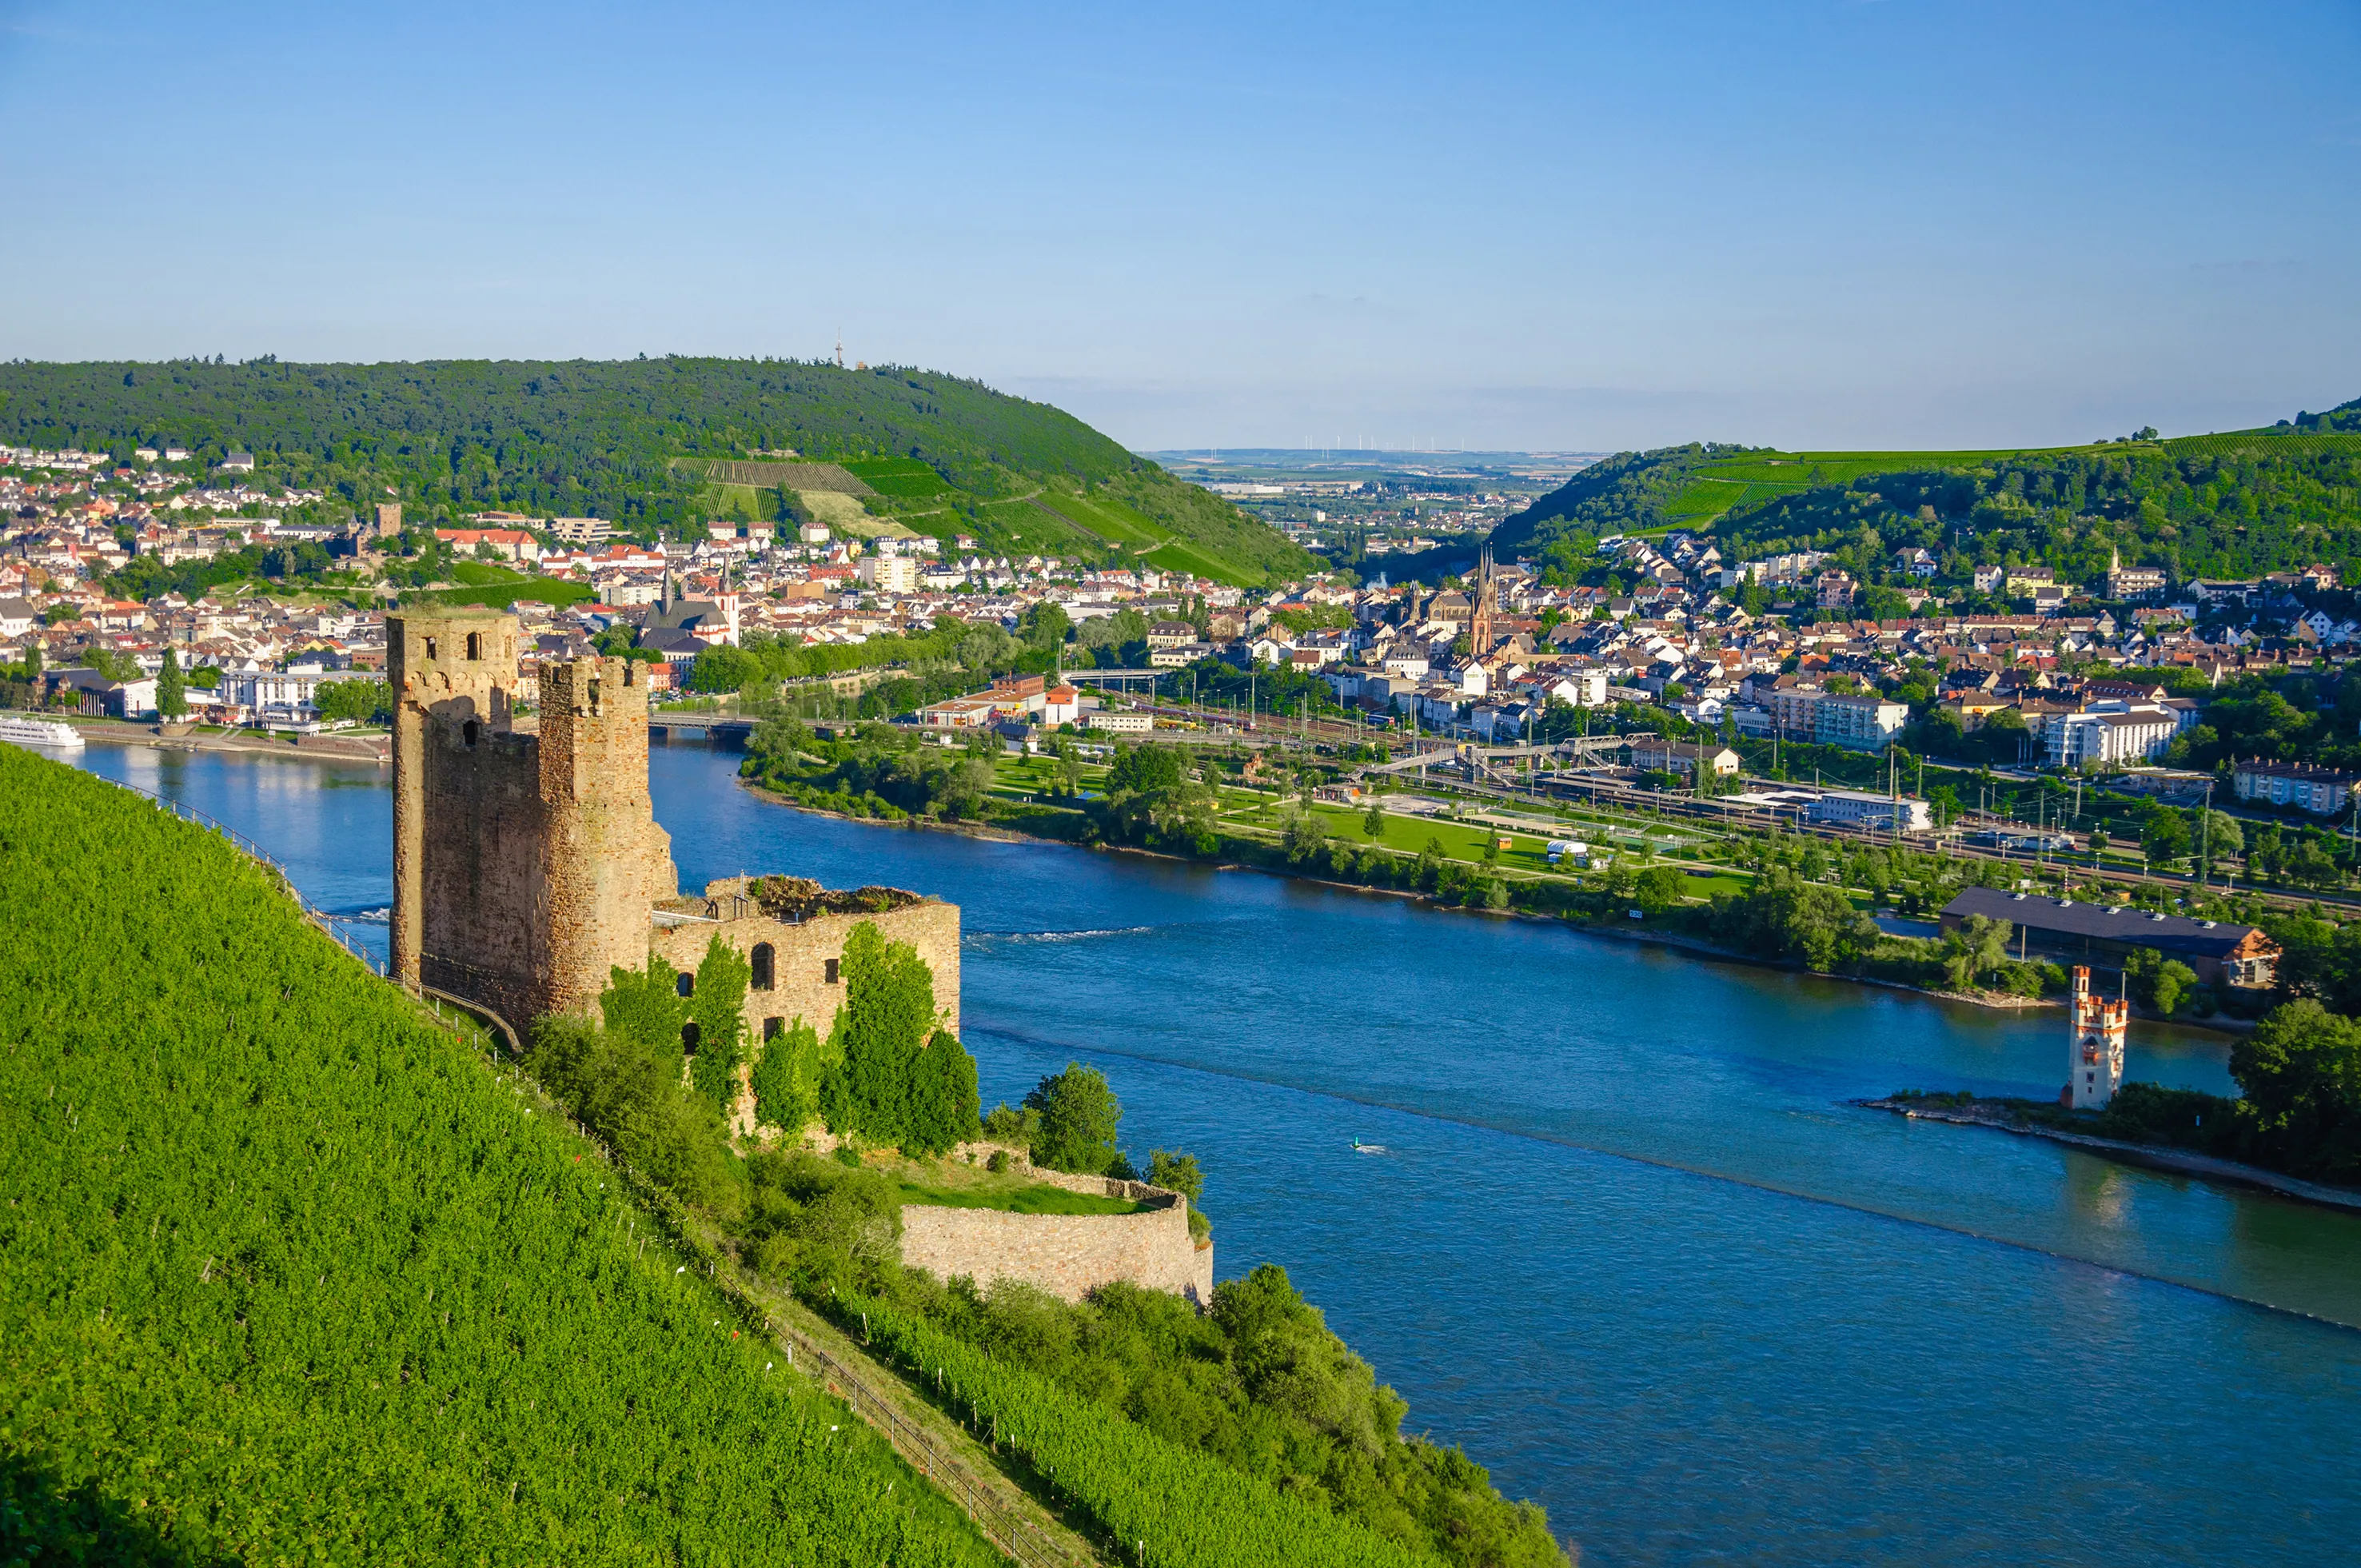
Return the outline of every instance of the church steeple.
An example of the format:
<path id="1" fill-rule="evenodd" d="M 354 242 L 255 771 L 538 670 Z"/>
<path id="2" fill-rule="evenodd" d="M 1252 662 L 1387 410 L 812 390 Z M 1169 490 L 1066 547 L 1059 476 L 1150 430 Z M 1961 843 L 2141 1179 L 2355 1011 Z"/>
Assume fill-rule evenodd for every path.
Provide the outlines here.
<path id="1" fill-rule="evenodd" d="M 1494 569 L 1492 550 L 1488 539 L 1481 548 L 1474 595 L 1473 618 L 1470 630 L 1472 656 L 1482 658 L 1492 651 L 1494 636 L 1492 615 L 1492 599 L 1494 589 Z"/>

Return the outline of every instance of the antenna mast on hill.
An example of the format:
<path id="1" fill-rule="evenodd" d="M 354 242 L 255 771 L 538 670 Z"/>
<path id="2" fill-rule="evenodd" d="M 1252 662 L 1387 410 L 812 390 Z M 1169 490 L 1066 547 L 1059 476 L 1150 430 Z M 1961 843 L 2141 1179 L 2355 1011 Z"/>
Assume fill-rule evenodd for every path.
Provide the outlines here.
<path id="1" fill-rule="evenodd" d="M 840 329 L 835 347 L 835 361 L 837 367 L 842 368 L 844 365 L 843 346 Z"/>

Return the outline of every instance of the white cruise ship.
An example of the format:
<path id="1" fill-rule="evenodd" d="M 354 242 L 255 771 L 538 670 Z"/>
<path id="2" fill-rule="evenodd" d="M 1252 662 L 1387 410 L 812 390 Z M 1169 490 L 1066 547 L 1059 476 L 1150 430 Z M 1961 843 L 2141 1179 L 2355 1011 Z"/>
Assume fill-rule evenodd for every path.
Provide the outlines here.
<path id="1" fill-rule="evenodd" d="M 0 715 L 0 740 L 46 750 L 78 751 L 85 747 L 84 738 L 75 727 L 60 721 L 47 720 L 14 714 Z"/>

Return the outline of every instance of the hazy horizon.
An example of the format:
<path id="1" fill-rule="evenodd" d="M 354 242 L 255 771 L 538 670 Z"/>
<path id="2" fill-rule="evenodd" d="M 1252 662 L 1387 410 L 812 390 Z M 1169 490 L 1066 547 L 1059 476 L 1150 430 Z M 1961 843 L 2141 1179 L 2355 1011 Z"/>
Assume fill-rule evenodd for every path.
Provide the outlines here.
<path id="1" fill-rule="evenodd" d="M 412 6 L 391 14 L 227 5 L 203 16 L 151 5 L 0 0 L 0 85 L 11 115 L 0 175 L 18 218 L 0 238 L 0 356 L 39 358 L 617 357 L 681 352 L 855 357 L 941 368 L 1068 409 L 1134 449 L 1377 447 L 1598 452 L 1707 439 L 1811 449 L 2076 444 L 2152 423 L 2168 434 L 2251 426 L 2361 396 L 2361 10 L 2332 3 L 2273 8 L 1879 5 L 1653 8 L 1214 8 L 1179 19 L 1082 7 L 992 16 L 938 6 L 618 12 Z"/>

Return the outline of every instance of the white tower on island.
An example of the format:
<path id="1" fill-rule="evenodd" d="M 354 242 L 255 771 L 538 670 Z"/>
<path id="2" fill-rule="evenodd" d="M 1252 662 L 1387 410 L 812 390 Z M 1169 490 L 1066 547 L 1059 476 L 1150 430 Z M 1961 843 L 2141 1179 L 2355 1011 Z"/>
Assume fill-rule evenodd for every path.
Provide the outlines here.
<path id="1" fill-rule="evenodd" d="M 2078 965 L 2073 971 L 2073 987 L 2070 1008 L 2070 1038 L 2069 1083 L 2059 1101 L 2074 1109 L 2103 1109 L 2122 1084 L 2128 1019 L 2128 1003 L 2123 1000 L 2108 1001 L 2092 994 L 2090 968 Z"/>

